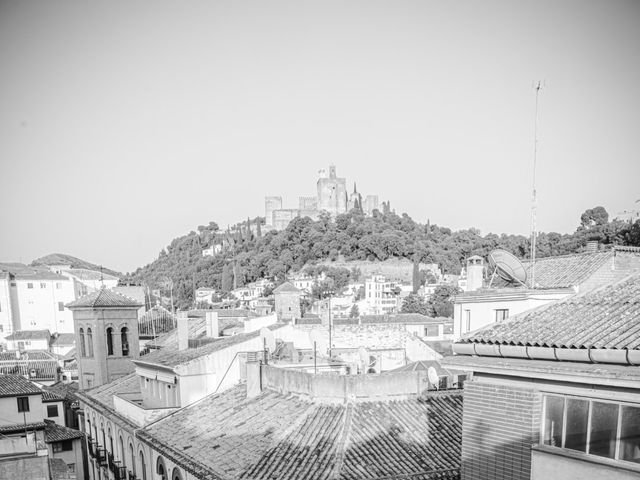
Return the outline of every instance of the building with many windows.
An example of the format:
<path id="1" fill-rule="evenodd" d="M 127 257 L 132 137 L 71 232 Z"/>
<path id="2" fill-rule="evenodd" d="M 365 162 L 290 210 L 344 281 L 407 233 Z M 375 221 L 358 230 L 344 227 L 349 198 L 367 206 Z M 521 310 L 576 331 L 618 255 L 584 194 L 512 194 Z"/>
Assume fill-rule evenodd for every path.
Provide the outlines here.
<path id="1" fill-rule="evenodd" d="M 611 285 L 549 304 L 471 333 L 453 346 L 456 355 L 442 360 L 444 367 L 473 371 L 473 379 L 465 383 L 462 452 L 462 479 L 486 480 L 498 478 L 544 480 L 551 478 L 582 480 L 610 478 L 623 479 L 640 479 L 640 343 L 640 274 Z"/>
<path id="2" fill-rule="evenodd" d="M 367 313 L 376 315 L 393 313 L 397 312 L 398 302 L 399 286 L 396 282 L 387 280 L 385 276 L 379 275 L 373 275 L 365 280 L 365 299 L 367 307 Z"/>

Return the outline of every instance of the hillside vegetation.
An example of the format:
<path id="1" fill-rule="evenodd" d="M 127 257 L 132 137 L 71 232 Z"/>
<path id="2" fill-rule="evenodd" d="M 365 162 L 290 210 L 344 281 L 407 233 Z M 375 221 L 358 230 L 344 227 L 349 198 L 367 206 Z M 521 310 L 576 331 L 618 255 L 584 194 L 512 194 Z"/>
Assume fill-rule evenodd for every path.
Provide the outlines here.
<path id="1" fill-rule="evenodd" d="M 282 282 L 286 274 L 325 259 L 365 260 L 378 261 L 390 258 L 405 258 L 415 261 L 439 264 L 444 273 L 458 274 L 466 258 L 474 254 L 485 256 L 493 249 L 502 248 L 523 259 L 529 255 L 529 239 L 523 235 L 493 234 L 482 235 L 475 229 L 455 231 L 441 226 L 417 223 L 405 214 L 375 212 L 371 218 L 353 211 L 339 216 L 333 221 L 325 214 L 316 222 L 307 217 L 294 219 L 285 230 L 264 232 L 255 225 L 260 225 L 261 219 L 248 220 L 222 233 L 214 221 L 174 240 L 161 252 L 155 261 L 127 275 L 124 281 L 147 285 L 153 289 L 166 289 L 171 283 L 178 307 L 186 307 L 193 304 L 194 290 L 199 287 L 212 287 L 225 292 L 263 277 L 275 279 L 276 283 Z M 602 206 L 583 212 L 576 231 L 572 234 L 540 233 L 537 240 L 537 257 L 544 257 L 573 253 L 582 250 L 588 240 L 594 239 L 606 244 L 633 245 L 640 246 L 640 221 L 634 224 L 618 221 L 609 222 L 608 215 Z M 215 243 L 224 244 L 222 252 L 212 257 L 202 257 L 202 250 Z"/>
<path id="2" fill-rule="evenodd" d="M 89 262 L 70 255 L 57 253 L 53 253 L 37 259 L 32 262 L 32 266 L 43 265 L 70 265 L 74 268 L 80 268 L 98 271 L 100 271 L 101 266 Z M 102 267 L 102 271 L 106 274 L 112 275 L 120 278 L 123 274 L 110 269 Z"/>

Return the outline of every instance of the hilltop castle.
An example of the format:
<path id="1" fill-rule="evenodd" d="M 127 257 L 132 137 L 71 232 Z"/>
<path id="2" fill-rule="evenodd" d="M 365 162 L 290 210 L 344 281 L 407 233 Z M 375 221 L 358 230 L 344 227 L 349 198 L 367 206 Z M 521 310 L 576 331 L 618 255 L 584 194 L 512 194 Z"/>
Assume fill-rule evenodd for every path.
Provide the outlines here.
<path id="1" fill-rule="evenodd" d="M 330 165 L 328 175 L 324 169 L 320 171 L 320 177 L 317 182 L 317 195 L 299 197 L 299 207 L 294 209 L 282 209 L 282 196 L 265 196 L 265 216 L 267 229 L 283 230 L 293 218 L 307 216 L 316 221 L 320 212 L 325 211 L 335 218 L 339 214 L 346 213 L 352 209 L 360 209 L 364 214 L 371 215 L 373 211 L 380 208 L 379 200 L 377 195 L 369 195 L 364 198 L 357 190 L 355 183 L 352 194 L 347 193 L 346 179 L 337 177 L 335 165 Z M 389 203 L 382 202 L 383 211 L 389 210 Z"/>

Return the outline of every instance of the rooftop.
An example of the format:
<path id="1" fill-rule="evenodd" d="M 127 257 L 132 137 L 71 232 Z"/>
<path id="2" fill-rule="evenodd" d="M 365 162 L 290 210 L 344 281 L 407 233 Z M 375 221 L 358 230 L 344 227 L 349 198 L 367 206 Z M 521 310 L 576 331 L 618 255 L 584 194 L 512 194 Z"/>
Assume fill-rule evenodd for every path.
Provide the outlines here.
<path id="1" fill-rule="evenodd" d="M 393 476 L 442 471 L 441 479 L 458 478 L 461 450 L 462 397 L 459 392 L 443 392 L 419 398 L 386 402 L 343 403 L 330 405 L 315 403 L 290 394 L 283 394 L 268 390 L 253 398 L 247 398 L 244 385 L 216 394 L 150 425 L 138 433 L 141 439 L 200 478 L 226 478 L 331 479 L 385 478 Z M 203 423 L 203 418 L 215 420 Z"/>
<path id="2" fill-rule="evenodd" d="M 41 267 L 33 267 L 18 263 L 0 263 L 0 271 L 4 271 L 12 275 L 15 279 L 22 280 L 67 280 L 67 278 L 51 271 L 47 268 Z"/>
<path id="3" fill-rule="evenodd" d="M 134 361 L 159 365 L 170 367 L 174 367 L 198 358 L 260 336 L 259 330 L 245 334 L 239 334 L 229 337 L 222 337 L 215 339 L 203 346 L 195 348 L 188 348 L 184 350 L 178 350 L 175 348 L 163 348 L 150 353 L 139 358 Z M 274 330 L 284 326 L 280 324 L 268 326 L 269 329 Z"/>
<path id="4" fill-rule="evenodd" d="M 302 291 L 296 287 L 291 283 L 287 281 L 283 283 L 279 286 L 273 290 L 273 293 L 299 293 Z"/>
<path id="5" fill-rule="evenodd" d="M 44 421 L 45 425 L 44 429 L 45 435 L 44 434 L 45 443 L 50 443 L 76 439 L 81 438 L 85 435 L 81 431 L 56 424 L 55 422 L 45 419 Z"/>
<path id="6" fill-rule="evenodd" d="M 5 338 L 8 340 L 14 341 L 29 340 L 50 340 L 51 336 L 49 330 L 22 330 L 16 331 Z"/>
<path id="7" fill-rule="evenodd" d="M 87 269 L 81 268 L 73 268 L 71 269 L 65 270 L 65 274 L 68 274 L 76 277 L 82 280 L 90 280 L 97 281 L 102 279 L 107 280 L 118 280 L 118 277 L 111 275 L 107 273 L 94 270 Z"/>
<path id="8" fill-rule="evenodd" d="M 67 346 L 71 345 L 75 345 L 75 333 L 59 333 L 52 339 L 51 344 L 54 345 L 63 345 Z"/>
<path id="9" fill-rule="evenodd" d="M 0 377 L 0 397 L 11 397 L 21 395 L 31 395 L 42 394 L 42 390 L 25 378 L 19 375 L 8 375 L 2 374 Z"/>
<path id="10" fill-rule="evenodd" d="M 640 349 L 640 275 L 634 275 L 621 282 L 584 294 L 574 296 L 515 316 L 503 323 L 493 324 L 470 335 L 463 342 L 570 348 Z"/>
<path id="11" fill-rule="evenodd" d="M 80 298 L 67 304 L 66 307 L 70 309 L 93 308 L 138 308 L 144 305 L 143 304 L 131 298 L 117 292 L 102 287 L 101 289 Z"/>
<path id="12" fill-rule="evenodd" d="M 73 402 L 78 401 L 77 395 L 76 395 L 79 389 L 79 386 L 77 381 L 67 383 L 62 381 L 59 381 L 49 386 L 45 386 L 43 389 L 46 391 L 52 392 L 63 398 L 68 401 Z"/>
<path id="13" fill-rule="evenodd" d="M 44 403 L 49 402 L 55 402 L 64 401 L 65 397 L 54 391 L 43 389 L 42 392 L 42 400 Z"/>

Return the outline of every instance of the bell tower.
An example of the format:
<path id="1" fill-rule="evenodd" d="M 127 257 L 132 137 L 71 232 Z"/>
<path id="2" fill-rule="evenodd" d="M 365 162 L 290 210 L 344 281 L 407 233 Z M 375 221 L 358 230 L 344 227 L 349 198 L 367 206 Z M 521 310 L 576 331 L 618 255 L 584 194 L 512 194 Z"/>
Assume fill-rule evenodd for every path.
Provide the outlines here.
<path id="1" fill-rule="evenodd" d="M 138 309 L 142 306 L 138 301 L 103 287 L 99 290 L 84 296 L 66 305 L 73 312 L 74 328 L 76 344 L 76 356 L 78 364 L 80 391 L 106 384 L 135 370 L 132 360 L 139 356 Z"/>

